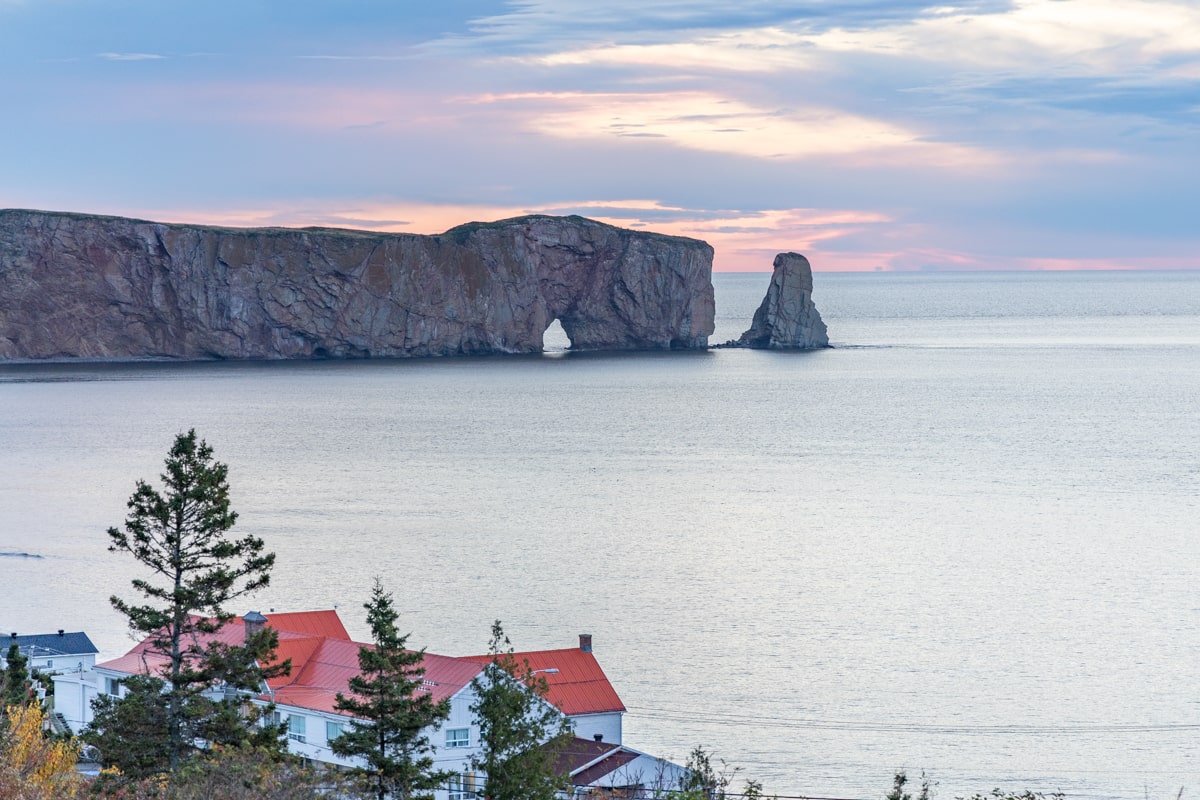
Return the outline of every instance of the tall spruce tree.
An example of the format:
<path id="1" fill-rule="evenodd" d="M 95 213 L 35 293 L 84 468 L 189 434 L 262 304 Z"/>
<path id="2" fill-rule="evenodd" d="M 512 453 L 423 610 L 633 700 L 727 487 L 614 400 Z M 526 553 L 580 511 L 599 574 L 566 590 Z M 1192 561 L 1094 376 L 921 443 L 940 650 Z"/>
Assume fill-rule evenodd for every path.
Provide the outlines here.
<path id="1" fill-rule="evenodd" d="M 533 672 L 527 661 L 519 664 L 498 619 L 493 625 L 489 652 L 492 659 L 471 684 L 476 696 L 471 708 L 480 728 L 480 751 L 472 760 L 472 765 L 485 773 L 483 796 L 489 800 L 551 800 L 565 789 L 567 779 L 554 771 L 555 757 L 572 737 L 572 729 L 566 717 L 545 699 L 549 687 L 544 677 Z"/>
<path id="2" fill-rule="evenodd" d="M 6 707 L 24 705 L 28 700 L 31 686 L 28 673 L 28 659 L 22 655 L 17 644 L 13 642 L 10 646 L 5 657 L 6 661 L 5 671 L 0 679 L 0 716 Z"/>
<path id="3" fill-rule="evenodd" d="M 433 749 L 425 730 L 450 716 L 449 700 L 435 702 L 428 690 L 423 687 L 424 650 L 414 651 L 406 648 L 407 636 L 399 636 L 393 599 L 376 577 L 370 601 L 364 605 L 374 645 L 360 648 L 358 657 L 360 674 L 349 681 L 350 694 L 337 694 L 334 708 L 355 718 L 349 729 L 331 743 L 332 751 L 339 756 L 363 758 L 367 766 L 355 767 L 352 771 L 378 800 L 390 797 L 411 800 L 433 797 L 433 791 L 445 785 L 453 774 L 434 770 L 432 756 Z"/>
<path id="4" fill-rule="evenodd" d="M 133 692 L 163 692 L 163 698 L 127 695 L 96 718 L 91 734 L 102 750 L 124 750 L 140 753 L 144 770 L 165 769 L 175 771 L 195 749 L 197 739 L 236 744 L 246 741 L 264 744 L 263 732 L 255 728 L 255 714 L 243 715 L 241 726 L 228 724 L 237 718 L 238 699 L 216 700 L 204 694 L 218 687 L 234 690 L 259 691 L 265 678 L 288 672 L 290 662 L 261 667 L 272 660 L 279 637 L 267 626 L 236 645 L 223 644 L 212 637 L 235 616 L 226 606 L 232 601 L 268 585 L 275 554 L 263 552 L 263 540 L 253 536 L 234 538 L 229 534 L 238 516 L 230 507 L 227 465 L 214 460 L 212 449 L 192 430 L 177 436 L 165 462 L 161 492 L 140 479 L 128 503 L 129 511 L 123 529 L 109 528 L 110 551 L 130 554 L 150 572 L 149 578 L 133 578 L 132 586 L 142 597 L 139 603 L 112 596 L 111 605 L 128 618 L 131 631 L 149 641 L 149 649 L 165 660 L 154 681 L 134 681 L 127 686 Z M 138 720 L 137 708 L 162 708 L 158 724 L 121 725 L 121 721 Z M 278 729 L 268 729 L 265 741 L 279 743 Z M 147 753 L 160 753 L 165 763 L 154 765 Z M 137 741 L 146 736 L 161 738 L 160 743 Z M 128 700 L 130 709 L 117 708 Z"/>

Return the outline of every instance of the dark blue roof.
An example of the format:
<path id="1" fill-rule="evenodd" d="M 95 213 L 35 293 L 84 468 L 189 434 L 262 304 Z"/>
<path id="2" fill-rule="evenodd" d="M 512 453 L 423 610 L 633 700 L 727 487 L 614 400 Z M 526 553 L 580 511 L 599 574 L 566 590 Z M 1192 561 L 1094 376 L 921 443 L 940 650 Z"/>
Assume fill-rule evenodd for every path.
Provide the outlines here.
<path id="1" fill-rule="evenodd" d="M 20 635 L 14 639 L 9 635 L 0 635 L 0 659 L 6 654 L 15 640 L 22 655 L 28 657 L 32 654 L 37 657 L 91 654 L 95 654 L 99 651 L 84 632 L 65 632 L 52 634 Z"/>

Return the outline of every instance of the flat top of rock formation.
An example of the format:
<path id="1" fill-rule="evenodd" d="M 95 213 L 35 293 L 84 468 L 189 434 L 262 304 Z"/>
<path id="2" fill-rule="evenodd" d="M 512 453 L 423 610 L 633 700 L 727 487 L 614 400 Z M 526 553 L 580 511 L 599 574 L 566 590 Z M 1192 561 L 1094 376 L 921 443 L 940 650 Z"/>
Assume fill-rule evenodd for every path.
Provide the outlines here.
<path id="1" fill-rule="evenodd" d="M 626 229 L 577 216 L 529 215 L 491 222 L 471 222 L 435 235 L 321 227 L 242 228 L 154 222 L 119 217 L 11 209 L 0 214 L 0 359 L 127 358 L 238 359 L 412 357 L 541 352 L 546 328 L 557 319 L 577 350 L 702 349 L 713 329 L 712 247 L 701 240 Z"/>
<path id="2" fill-rule="evenodd" d="M 111 215 L 29 209 L 0 209 L 0 218 L 12 215 L 38 215 L 85 221 L 93 220 L 137 224 L 157 225 L 172 228 L 209 231 L 227 234 L 252 234 L 269 236 L 307 233 L 358 238 L 410 237 L 447 238 L 461 245 L 473 233 L 480 230 L 495 230 L 527 224 L 538 221 L 560 221 L 576 225 L 582 224 L 621 232 L 626 235 L 693 244 L 698 243 L 707 244 L 695 238 L 624 228 L 577 215 L 560 216 L 541 214 L 530 214 L 488 222 L 474 221 L 455 226 L 440 234 L 421 234 L 409 232 L 376 231 L 346 227 L 312 226 L 294 227 L 278 226 L 244 227 L 156 221 Z"/>

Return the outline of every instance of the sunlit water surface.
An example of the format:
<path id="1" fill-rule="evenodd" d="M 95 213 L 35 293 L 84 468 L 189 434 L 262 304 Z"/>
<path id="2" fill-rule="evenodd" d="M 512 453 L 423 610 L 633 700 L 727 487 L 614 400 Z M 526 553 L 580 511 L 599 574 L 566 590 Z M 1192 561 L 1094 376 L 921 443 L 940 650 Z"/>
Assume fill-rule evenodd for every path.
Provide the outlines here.
<path id="1" fill-rule="evenodd" d="M 106 551 L 105 527 L 120 524 L 136 478 L 155 478 L 173 435 L 194 425 L 230 466 L 240 531 L 261 535 L 279 556 L 271 589 L 245 606 L 294 610 L 337 606 L 354 635 L 366 637 L 361 607 L 376 574 L 395 592 L 413 643 L 447 655 L 484 651 L 491 620 L 501 618 L 518 649 L 572 647 L 580 631 L 594 634 L 597 655 L 627 705 L 626 744 L 679 759 L 699 743 L 778 793 L 877 799 L 897 768 L 931 773 L 940 798 L 1004 787 L 1058 790 L 1077 797 L 1164 798 L 1200 791 L 1200 402 L 1200 273 L 817 275 L 816 296 L 836 349 L 800 354 L 732 350 L 659 354 L 566 354 L 551 330 L 547 356 L 398 362 L 0 366 L 0 577 L 0 628 L 28 632 L 83 628 L 108 656 L 130 642 L 107 597 L 127 590 L 135 565 Z M 718 343 L 741 333 L 766 287 L 766 275 L 717 275 Z"/>

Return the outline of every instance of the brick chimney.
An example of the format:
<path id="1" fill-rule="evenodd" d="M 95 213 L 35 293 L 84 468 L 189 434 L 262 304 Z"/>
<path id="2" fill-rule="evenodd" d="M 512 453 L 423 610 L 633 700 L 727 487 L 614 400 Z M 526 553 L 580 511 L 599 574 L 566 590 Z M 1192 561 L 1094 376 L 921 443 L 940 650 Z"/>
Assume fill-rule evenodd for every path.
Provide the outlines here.
<path id="1" fill-rule="evenodd" d="M 242 617 L 245 628 L 245 637 L 247 641 L 254 635 L 261 631 L 264 627 L 267 621 L 267 617 L 256 611 L 251 611 Z"/>
<path id="2" fill-rule="evenodd" d="M 583 652 L 588 653 L 592 652 L 592 635 L 584 633 L 579 635 L 579 649 Z"/>

